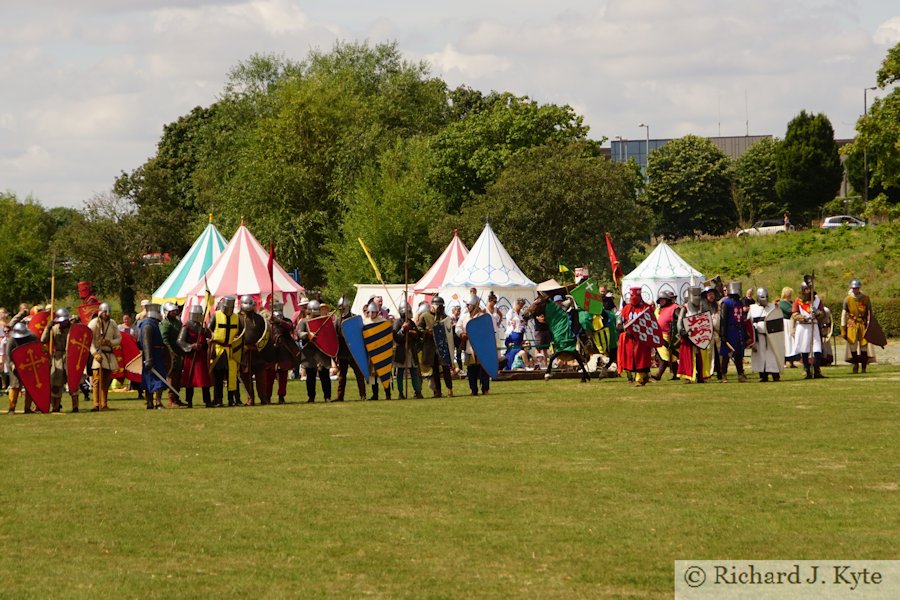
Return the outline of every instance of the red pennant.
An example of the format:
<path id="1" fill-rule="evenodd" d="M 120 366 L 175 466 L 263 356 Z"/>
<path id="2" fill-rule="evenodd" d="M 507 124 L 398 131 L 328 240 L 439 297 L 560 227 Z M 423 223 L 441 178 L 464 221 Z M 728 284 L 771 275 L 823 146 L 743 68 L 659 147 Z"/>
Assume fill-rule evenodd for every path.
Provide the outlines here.
<path id="1" fill-rule="evenodd" d="M 614 249 L 610 235 L 607 232 L 605 235 L 607 248 L 610 260 L 612 276 L 616 287 L 621 290 L 621 282 L 624 276 L 621 266 Z"/>

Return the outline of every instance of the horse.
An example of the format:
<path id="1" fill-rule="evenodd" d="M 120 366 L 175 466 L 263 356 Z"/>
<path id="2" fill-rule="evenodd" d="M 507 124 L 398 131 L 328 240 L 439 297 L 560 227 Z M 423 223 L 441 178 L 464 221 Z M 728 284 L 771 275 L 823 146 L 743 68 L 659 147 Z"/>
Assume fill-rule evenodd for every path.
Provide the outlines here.
<path id="1" fill-rule="evenodd" d="M 530 306 L 523 310 L 523 317 L 527 318 L 538 315 L 544 315 L 552 336 L 554 352 L 548 359 L 545 379 L 552 379 L 552 370 L 555 360 L 576 360 L 581 370 L 582 375 L 581 382 L 587 382 L 591 378 L 586 366 L 586 358 L 582 353 L 578 338 L 573 331 L 571 322 L 565 308 L 559 306 L 554 302 L 550 302 L 549 296 L 538 297 Z M 564 303 L 569 303 L 569 307 L 574 306 L 574 300 L 569 297 Z"/>

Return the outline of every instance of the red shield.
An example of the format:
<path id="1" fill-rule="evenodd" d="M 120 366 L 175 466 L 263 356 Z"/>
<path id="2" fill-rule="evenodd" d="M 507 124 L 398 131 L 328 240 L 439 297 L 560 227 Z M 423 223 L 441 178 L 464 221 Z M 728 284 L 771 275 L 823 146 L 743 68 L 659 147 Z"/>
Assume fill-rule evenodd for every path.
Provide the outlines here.
<path id="1" fill-rule="evenodd" d="M 141 375 L 140 370 L 136 373 L 126 368 L 127 365 L 133 362 L 141 362 L 140 360 L 136 361 L 134 360 L 142 355 L 133 336 L 127 330 L 120 333 L 122 339 L 121 344 L 115 351 L 119 360 L 119 365 L 122 365 L 123 376 L 136 383 L 141 383 Z"/>
<path id="2" fill-rule="evenodd" d="M 97 314 L 100 303 L 95 300 L 95 301 L 83 304 L 77 308 L 80 321 L 85 325 L 89 325 L 90 321 Z"/>
<path id="3" fill-rule="evenodd" d="M 40 311 L 33 314 L 27 324 L 28 328 L 32 331 L 38 339 L 40 339 L 44 330 L 48 326 L 50 319 L 50 311 Z"/>
<path id="4" fill-rule="evenodd" d="M 66 372 L 69 389 L 77 393 L 77 389 L 85 370 L 88 361 L 91 355 L 92 332 L 88 327 L 79 323 L 71 324 L 66 351 Z"/>
<path id="5" fill-rule="evenodd" d="M 657 321 L 650 311 L 645 311 L 632 322 L 631 328 L 638 338 L 640 343 L 654 347 L 658 347 L 663 346 L 664 342 L 662 337 L 662 333 Z"/>
<path id="6" fill-rule="evenodd" d="M 12 361 L 16 368 L 16 374 L 30 396 L 41 412 L 48 413 L 50 409 L 50 363 L 48 355 L 43 345 L 38 340 L 16 347 L 11 354 Z"/>
<path id="7" fill-rule="evenodd" d="M 710 313 L 706 312 L 702 312 L 694 315 L 686 315 L 684 319 L 685 326 L 690 342 L 699 348 L 704 350 L 709 347 L 712 340 L 713 332 L 713 325 Z"/>
<path id="8" fill-rule="evenodd" d="M 321 317 L 308 319 L 307 324 L 309 331 L 315 333 L 315 337 L 312 341 L 323 353 L 332 358 L 336 357 L 338 352 L 339 346 L 336 330 L 333 319 L 329 316 L 323 316 Z"/>

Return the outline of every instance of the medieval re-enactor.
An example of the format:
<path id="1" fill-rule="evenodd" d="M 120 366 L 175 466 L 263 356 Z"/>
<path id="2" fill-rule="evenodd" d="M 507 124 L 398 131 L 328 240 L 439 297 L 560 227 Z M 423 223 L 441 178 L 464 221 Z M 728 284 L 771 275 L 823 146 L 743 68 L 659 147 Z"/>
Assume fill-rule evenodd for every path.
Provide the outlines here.
<path id="1" fill-rule="evenodd" d="M 146 316 L 138 324 L 138 337 L 137 341 L 142 353 L 143 366 L 142 371 L 142 385 L 146 392 L 146 408 L 150 410 L 163 408 L 162 401 L 163 391 L 168 389 L 166 377 L 168 373 L 168 351 L 163 341 L 160 329 L 162 319 L 160 304 L 150 303 L 146 307 Z"/>
<path id="2" fill-rule="evenodd" d="M 420 333 L 411 317 L 409 303 L 403 302 L 399 308 L 399 318 L 393 323 L 394 351 L 394 366 L 397 376 L 398 398 L 403 399 L 407 398 L 406 379 L 406 372 L 408 372 L 411 380 L 415 398 L 422 399 L 418 354 L 418 345 Z"/>
<path id="3" fill-rule="evenodd" d="M 316 382 L 317 376 L 321 384 L 325 402 L 331 402 L 331 383 L 329 371 L 331 360 L 313 341 L 317 335 L 310 330 L 308 323 L 311 319 L 320 318 L 321 304 L 318 300 L 311 300 L 308 305 L 308 315 L 299 321 L 297 327 L 297 338 L 302 344 L 302 352 L 301 365 L 306 371 L 307 403 L 314 403 L 316 395 Z"/>
<path id="4" fill-rule="evenodd" d="M 861 280 L 854 279 L 851 283 L 847 297 L 844 299 L 841 320 L 841 337 L 846 341 L 845 360 L 853 365 L 851 370 L 855 375 L 861 368 L 862 372 L 866 372 L 868 363 L 873 361 L 873 348 L 867 341 L 865 337 L 872 311 L 871 299 L 861 291 Z"/>
<path id="5" fill-rule="evenodd" d="M 339 299 L 337 306 L 338 313 L 335 317 L 335 326 L 338 337 L 339 347 L 337 356 L 338 374 L 338 385 L 336 402 L 344 402 L 348 370 L 352 369 L 355 376 L 360 400 L 366 400 L 365 380 L 359 367 L 356 362 L 344 337 L 342 328 L 343 322 L 355 316 L 351 311 L 351 302 L 345 295 Z"/>
<path id="6" fill-rule="evenodd" d="M 161 335 L 168 354 L 168 364 L 167 381 L 171 387 L 168 390 L 168 400 L 170 408 L 187 405 L 180 400 L 176 391 L 181 389 L 182 372 L 185 353 L 178 340 L 182 326 L 181 319 L 181 307 L 171 302 L 166 302 L 162 308 L 163 319 L 159 325 Z"/>
<path id="7" fill-rule="evenodd" d="M 794 302 L 792 315 L 794 344 L 795 351 L 799 353 L 806 374 L 804 379 L 825 378 L 821 371 L 823 351 L 823 339 L 821 329 L 821 323 L 825 320 L 825 315 L 820 298 L 814 294 L 808 281 L 804 279 L 799 297 Z"/>
<path id="8" fill-rule="evenodd" d="M 247 394 L 246 405 L 255 405 L 253 382 L 255 379 L 256 385 L 256 392 L 262 405 L 267 405 L 271 403 L 271 391 L 267 370 L 271 360 L 270 332 L 267 327 L 266 319 L 256 311 L 256 301 L 251 295 L 244 295 L 241 299 L 240 321 L 243 332 L 243 351 L 240 370 L 241 378 Z"/>
<path id="9" fill-rule="evenodd" d="M 442 397 L 442 379 L 447 391 L 447 396 L 453 397 L 452 374 L 453 358 L 455 354 L 453 339 L 454 334 L 452 320 L 445 312 L 445 301 L 439 296 L 435 296 L 432 300 L 433 313 L 424 311 L 420 316 L 417 324 L 424 337 L 422 351 L 423 360 L 430 362 L 432 369 L 431 384 L 434 398 Z"/>
<path id="10" fill-rule="evenodd" d="M 768 292 L 767 288 L 758 288 L 756 295 L 756 303 L 750 307 L 747 316 L 752 325 L 755 338 L 751 355 L 751 369 L 758 374 L 760 382 L 768 382 L 770 375 L 773 381 L 779 381 L 784 364 L 784 360 L 775 353 L 773 345 L 770 341 L 766 326 L 766 319 L 772 311 L 778 310 L 778 316 L 782 315 L 780 309 L 773 303 L 769 302 Z M 779 336 L 779 341 L 783 340 L 783 333 L 779 331 L 771 335 Z"/>
<path id="11" fill-rule="evenodd" d="M 93 403 L 92 412 L 108 409 L 108 392 L 111 382 L 113 373 L 118 370 L 118 361 L 114 353 L 114 348 L 121 343 L 121 334 L 117 325 L 110 317 L 110 305 L 104 301 L 98 308 L 98 314 L 90 321 L 89 326 L 93 334 L 91 351 L 94 358 L 92 364 L 93 374 L 91 380 L 93 395 Z"/>
<path id="12" fill-rule="evenodd" d="M 704 383 L 712 376 L 713 366 L 712 315 L 714 308 L 707 300 L 702 297 L 702 288 L 693 285 L 688 288 L 686 303 L 680 309 L 678 317 L 678 330 L 681 340 L 679 349 L 678 374 L 686 383 Z M 694 321 L 688 317 L 693 317 L 701 323 L 693 327 L 689 324 Z M 697 316 L 703 313 L 708 314 L 708 321 Z M 706 340 L 706 347 L 701 347 L 704 339 Z"/>
<path id="13" fill-rule="evenodd" d="M 210 387 L 212 382 L 209 370 L 209 341 L 212 333 L 204 326 L 204 308 L 200 305 L 193 305 L 190 310 L 189 319 L 180 330 L 177 342 L 183 353 L 183 359 L 180 386 L 184 391 L 186 404 L 189 408 L 193 408 L 193 397 L 195 387 L 201 389 L 204 406 L 210 408 L 212 404 L 210 393 Z"/>
<path id="14" fill-rule="evenodd" d="M 18 312 L 10 322 L 11 331 L 7 348 L 10 358 L 16 347 L 38 340 L 37 338 L 27 326 L 23 319 L 27 316 L 27 309 Z M 9 377 L 9 405 L 8 414 L 14 414 L 19 396 L 24 386 L 18 376 L 18 371 L 14 360 L 10 360 Z M 24 413 L 31 413 L 33 400 L 25 389 L 24 398 Z"/>
<path id="15" fill-rule="evenodd" d="M 470 391 L 473 396 L 477 396 L 480 382 L 482 395 L 488 395 L 490 388 L 490 377 L 482 365 L 468 339 L 466 328 L 467 323 L 484 312 L 480 307 L 480 298 L 473 293 L 469 298 L 466 304 L 466 309 L 456 323 L 455 331 L 460 341 L 460 345 L 465 353 L 465 365 Z"/>
<path id="16" fill-rule="evenodd" d="M 721 344 L 719 349 L 721 360 L 721 382 L 727 382 L 728 363 L 730 359 L 734 363 L 738 376 L 738 382 L 747 382 L 744 370 L 743 361 L 744 351 L 747 346 L 752 345 L 752 341 L 747 339 L 747 330 L 744 307 L 742 300 L 742 284 L 738 281 L 731 281 L 728 285 L 728 295 L 719 303 L 720 329 Z"/>
<path id="17" fill-rule="evenodd" d="M 676 316 L 679 308 L 675 293 L 669 290 L 663 290 L 658 294 L 656 315 L 663 339 L 663 346 L 656 349 L 659 356 L 659 366 L 656 373 L 650 376 L 657 381 L 661 380 L 667 368 L 671 371 L 672 380 L 677 379 L 678 343 Z"/>
<path id="18" fill-rule="evenodd" d="M 241 336 L 243 332 L 238 315 L 234 314 L 235 300 L 234 296 L 227 296 L 220 299 L 217 311 L 210 326 L 211 334 L 212 354 L 213 404 L 219 407 L 223 406 L 224 394 L 223 390 L 227 381 L 228 399 L 228 406 L 236 406 L 240 404 L 237 385 L 239 366 L 239 358 L 241 354 Z"/>
<path id="19" fill-rule="evenodd" d="M 619 371 L 632 372 L 636 386 L 643 386 L 648 382 L 651 365 L 652 346 L 641 341 L 638 335 L 633 329 L 633 325 L 642 314 L 653 310 L 652 306 L 643 301 L 640 287 L 630 288 L 629 303 L 622 308 L 617 325 L 617 329 L 620 333 L 618 347 L 619 362 L 618 367 Z"/>
<path id="20" fill-rule="evenodd" d="M 55 412 L 61 412 L 61 399 L 64 387 L 68 387 L 69 394 L 72 402 L 72 413 L 79 413 L 78 387 L 81 380 L 67 383 L 67 351 L 71 322 L 71 314 L 67 308 L 60 308 L 56 310 L 52 327 L 47 327 L 43 330 L 41 341 L 48 346 L 51 361 L 50 384 L 51 410 Z"/>

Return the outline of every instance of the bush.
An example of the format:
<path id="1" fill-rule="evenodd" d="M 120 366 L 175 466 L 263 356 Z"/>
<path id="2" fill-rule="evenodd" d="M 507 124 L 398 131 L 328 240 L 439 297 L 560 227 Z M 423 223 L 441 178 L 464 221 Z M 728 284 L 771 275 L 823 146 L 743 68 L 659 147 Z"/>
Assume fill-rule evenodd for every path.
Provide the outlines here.
<path id="1" fill-rule="evenodd" d="M 886 336 L 891 337 L 895 337 L 900 336 L 900 298 L 895 297 L 886 299 L 873 299 L 874 310 L 878 320 Z"/>

